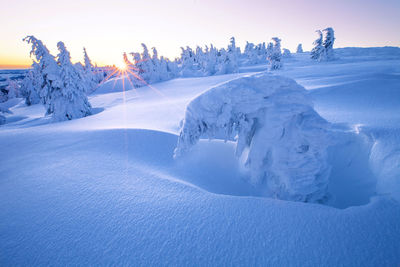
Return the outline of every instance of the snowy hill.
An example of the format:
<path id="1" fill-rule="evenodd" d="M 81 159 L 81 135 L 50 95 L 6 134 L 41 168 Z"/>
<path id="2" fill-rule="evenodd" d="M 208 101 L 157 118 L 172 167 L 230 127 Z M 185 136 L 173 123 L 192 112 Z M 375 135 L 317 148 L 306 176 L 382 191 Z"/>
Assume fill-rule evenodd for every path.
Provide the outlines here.
<path id="1" fill-rule="evenodd" d="M 260 189 L 249 184 L 245 178 L 248 174 L 234 157 L 234 142 L 201 140 L 185 158 L 174 160 L 173 155 L 186 106 L 194 98 L 216 85 L 265 70 L 265 65 L 243 67 L 239 73 L 198 78 L 180 78 L 135 89 L 129 86 L 128 80 L 121 78 L 110 80 L 88 97 L 95 114 L 81 119 L 56 123 L 43 116 L 46 110 L 40 105 L 26 106 L 20 98 L 0 104 L 13 112 L 6 115 L 6 124 L 0 126 L 0 250 L 0 265 L 138 265 L 142 266 L 159 265 L 322 266 L 394 266 L 400 262 L 400 56 L 397 49 L 367 50 L 351 48 L 338 51 L 339 59 L 331 62 L 317 63 L 310 60 L 308 53 L 294 54 L 276 74 L 289 77 L 307 89 L 319 114 L 334 125 L 335 143 L 329 150 L 328 160 L 332 167 L 328 189 L 333 198 L 328 205 L 294 202 L 262 197 Z"/>

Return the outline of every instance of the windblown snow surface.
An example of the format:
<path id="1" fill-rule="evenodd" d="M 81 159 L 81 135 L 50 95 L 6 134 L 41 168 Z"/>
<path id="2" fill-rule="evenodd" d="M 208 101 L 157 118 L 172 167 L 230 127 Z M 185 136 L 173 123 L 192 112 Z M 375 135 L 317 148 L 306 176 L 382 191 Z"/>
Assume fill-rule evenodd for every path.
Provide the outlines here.
<path id="1" fill-rule="evenodd" d="M 397 266 L 400 262 L 400 56 L 398 49 L 385 49 L 367 50 L 352 48 L 337 51 L 338 60 L 327 63 L 312 63 L 307 53 L 293 56 L 277 74 L 289 77 L 306 88 L 313 99 L 316 111 L 333 125 L 336 135 L 335 144 L 328 149 L 328 162 L 331 166 L 328 189 L 333 198 L 329 205 L 304 203 L 261 197 L 262 193 L 245 179 L 248 174 L 241 166 L 234 154 L 235 144 L 231 142 L 201 140 L 185 157 L 174 160 L 173 155 L 186 105 L 194 98 L 215 85 L 264 70 L 266 66 L 260 65 L 240 69 L 242 73 L 209 77 L 176 79 L 133 90 L 125 78 L 108 81 L 89 97 L 95 114 L 86 118 L 51 124 L 51 119 L 43 117 L 44 109 L 41 105 L 25 106 L 22 100 L 13 100 L 1 105 L 14 113 L 5 115 L 7 120 L 0 128 L 0 266 L 29 265 L 151 265 L 222 266 L 226 265 L 301 266 Z"/>

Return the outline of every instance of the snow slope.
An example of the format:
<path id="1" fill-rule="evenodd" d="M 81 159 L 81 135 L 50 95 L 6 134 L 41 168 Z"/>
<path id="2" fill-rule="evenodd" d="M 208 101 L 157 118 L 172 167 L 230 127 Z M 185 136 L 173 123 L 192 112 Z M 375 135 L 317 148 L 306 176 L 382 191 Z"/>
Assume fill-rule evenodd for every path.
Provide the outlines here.
<path id="1" fill-rule="evenodd" d="M 331 149 L 330 156 L 332 167 L 330 191 L 337 198 L 330 206 L 286 201 L 260 197 L 261 193 L 242 178 L 248 174 L 241 168 L 234 156 L 234 143 L 202 140 L 186 158 L 177 161 L 172 158 L 185 107 L 192 99 L 212 86 L 249 74 L 250 68 L 242 69 L 243 73 L 199 78 L 177 79 L 134 90 L 121 90 L 128 81 L 110 81 L 88 98 L 97 114 L 82 119 L 50 124 L 49 118 L 43 118 L 44 110 L 39 104 L 27 108 L 23 103 L 6 103 L 14 114 L 7 114 L 7 124 L 0 126 L 0 257 L 0 265 L 203 265 L 334 266 L 394 266 L 400 263 L 400 199 L 399 194 L 400 152 L 400 57 L 381 60 L 373 57 L 366 58 L 356 54 L 334 62 L 317 64 L 308 60 L 306 54 L 296 55 L 285 63 L 285 68 L 277 73 L 292 78 L 309 90 L 315 102 L 315 108 L 322 116 L 336 125 L 337 145 Z M 252 70 L 259 71 L 266 66 L 254 66 Z"/>

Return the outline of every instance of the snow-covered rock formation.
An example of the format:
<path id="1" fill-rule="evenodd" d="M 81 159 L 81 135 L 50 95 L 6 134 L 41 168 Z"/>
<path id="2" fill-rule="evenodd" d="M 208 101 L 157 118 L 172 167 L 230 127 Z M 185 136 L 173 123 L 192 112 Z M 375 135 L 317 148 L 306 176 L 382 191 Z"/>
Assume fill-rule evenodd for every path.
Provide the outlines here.
<path id="1" fill-rule="evenodd" d="M 327 187 L 330 168 L 327 162 L 327 154 L 326 150 L 329 144 L 329 123 L 319 116 L 314 109 L 306 90 L 291 79 L 266 73 L 262 73 L 233 80 L 213 88 L 192 100 L 187 106 L 184 120 L 175 152 L 175 158 L 183 155 L 203 137 L 218 138 L 223 134 L 226 140 L 236 140 L 236 155 L 243 159 L 250 172 L 250 182 L 255 185 L 265 187 L 265 195 L 282 199 L 310 202 L 324 202 L 327 198 Z"/>

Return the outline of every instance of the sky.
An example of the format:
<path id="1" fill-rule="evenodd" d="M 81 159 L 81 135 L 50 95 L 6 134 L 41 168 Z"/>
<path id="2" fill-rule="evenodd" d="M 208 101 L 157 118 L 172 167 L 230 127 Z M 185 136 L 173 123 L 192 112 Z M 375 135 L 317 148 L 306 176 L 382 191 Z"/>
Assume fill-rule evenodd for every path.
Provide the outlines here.
<path id="1" fill-rule="evenodd" d="M 71 54 L 73 62 L 83 61 L 83 47 L 85 47 L 92 61 L 100 65 L 121 65 L 123 52 L 141 52 L 141 43 L 145 43 L 149 48 L 156 47 L 159 53 L 172 59 L 179 55 L 181 46 L 202 46 L 212 43 L 219 48 L 227 46 L 230 37 L 234 36 L 239 46 L 244 47 L 246 41 L 257 43 L 270 41 L 271 37 L 277 36 L 282 39 L 282 46 L 293 51 L 300 42 L 305 50 L 310 50 L 313 42 L 317 37 L 315 30 L 334 27 L 336 39 L 335 47 L 356 46 L 360 47 L 383 46 L 400 46 L 400 0 L 179 0 L 55 0 L 0 0 L 0 68 L 15 68 L 29 66 L 33 60 L 29 57 L 30 46 L 21 40 L 27 35 L 33 35 L 44 42 L 53 55 L 57 54 L 57 41 L 63 41 Z"/>

